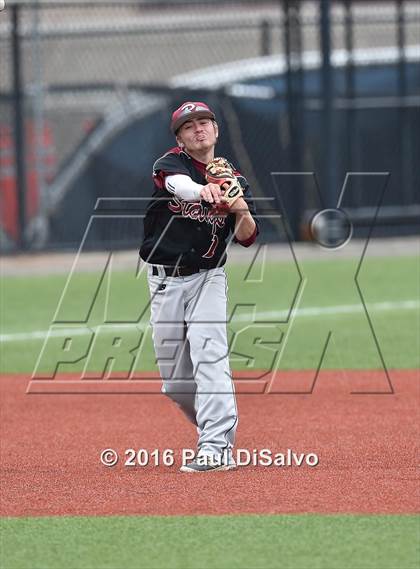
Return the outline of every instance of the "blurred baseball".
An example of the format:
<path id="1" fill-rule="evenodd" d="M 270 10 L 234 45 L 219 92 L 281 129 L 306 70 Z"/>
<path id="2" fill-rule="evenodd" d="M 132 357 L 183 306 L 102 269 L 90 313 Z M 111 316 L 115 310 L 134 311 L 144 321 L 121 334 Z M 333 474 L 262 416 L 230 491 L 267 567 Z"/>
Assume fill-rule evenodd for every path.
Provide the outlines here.
<path id="1" fill-rule="evenodd" d="M 0 0 L 0 11 L 2 11 L 5 7 L 5 0 Z"/>

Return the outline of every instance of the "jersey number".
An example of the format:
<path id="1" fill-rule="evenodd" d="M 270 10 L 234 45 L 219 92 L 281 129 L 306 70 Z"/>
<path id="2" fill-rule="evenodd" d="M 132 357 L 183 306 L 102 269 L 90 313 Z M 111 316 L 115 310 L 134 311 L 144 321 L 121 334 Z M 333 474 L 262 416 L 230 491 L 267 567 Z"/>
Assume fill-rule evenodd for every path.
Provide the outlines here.
<path id="1" fill-rule="evenodd" d="M 218 244 L 218 237 L 217 235 L 213 235 L 211 244 L 208 250 L 202 257 L 205 258 L 210 258 L 214 256 L 215 251 Z"/>

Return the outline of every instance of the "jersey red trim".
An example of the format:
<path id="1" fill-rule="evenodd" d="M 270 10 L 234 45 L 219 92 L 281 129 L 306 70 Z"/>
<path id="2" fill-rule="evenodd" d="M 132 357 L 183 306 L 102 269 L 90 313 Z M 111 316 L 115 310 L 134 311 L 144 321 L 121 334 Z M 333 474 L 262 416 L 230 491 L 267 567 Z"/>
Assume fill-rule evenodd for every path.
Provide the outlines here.
<path id="1" fill-rule="evenodd" d="M 165 176 L 163 172 L 161 171 L 159 171 L 159 172 L 153 175 L 153 179 L 156 186 L 160 189 L 164 189 L 165 185 L 164 179 L 165 181 Z"/>
<path id="2" fill-rule="evenodd" d="M 163 158 L 171 154 L 178 155 L 182 153 L 186 154 L 188 156 L 183 150 L 183 149 L 177 146 L 172 148 L 159 158 L 155 162 L 153 166 L 153 178 L 154 182 L 158 189 L 162 190 L 166 190 L 165 183 L 165 179 L 167 176 L 179 174 L 188 175 L 184 172 L 168 172 L 161 170 L 156 171 L 155 168 L 156 163 Z"/>
<path id="3" fill-rule="evenodd" d="M 184 173 L 186 172 L 166 172 L 160 169 L 158 173 L 153 175 L 153 179 L 156 186 L 160 189 L 165 189 L 166 191 L 165 181 L 166 177 L 170 176 L 179 175 L 188 175 Z"/>
<path id="4" fill-rule="evenodd" d="M 241 241 L 237 239 L 236 240 L 240 245 L 244 247 L 248 247 L 253 244 L 256 239 L 257 235 L 257 226 L 255 223 L 255 228 L 253 233 L 250 237 L 245 240 Z"/>

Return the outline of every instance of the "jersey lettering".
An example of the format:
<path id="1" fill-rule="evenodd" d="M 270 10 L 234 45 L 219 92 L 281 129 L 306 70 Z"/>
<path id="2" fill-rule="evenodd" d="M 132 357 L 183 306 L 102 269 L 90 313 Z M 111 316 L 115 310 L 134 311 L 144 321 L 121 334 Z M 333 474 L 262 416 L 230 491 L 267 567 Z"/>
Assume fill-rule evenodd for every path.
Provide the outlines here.
<path id="1" fill-rule="evenodd" d="M 211 210 L 205 209 L 201 203 L 182 201 L 175 197 L 168 202 L 168 207 L 173 213 L 177 214 L 181 213 L 182 217 L 186 217 L 193 220 L 197 220 L 202 223 L 204 221 L 212 225 L 212 231 L 214 232 L 218 226 L 220 228 L 224 227 L 226 219 L 224 216 L 218 216 L 211 213 Z"/>
<path id="2" fill-rule="evenodd" d="M 212 241 L 210 246 L 207 252 L 203 255 L 201 256 L 204 258 L 209 258 L 213 257 L 219 241 L 218 236 L 215 234 L 213 234 L 212 237 Z"/>

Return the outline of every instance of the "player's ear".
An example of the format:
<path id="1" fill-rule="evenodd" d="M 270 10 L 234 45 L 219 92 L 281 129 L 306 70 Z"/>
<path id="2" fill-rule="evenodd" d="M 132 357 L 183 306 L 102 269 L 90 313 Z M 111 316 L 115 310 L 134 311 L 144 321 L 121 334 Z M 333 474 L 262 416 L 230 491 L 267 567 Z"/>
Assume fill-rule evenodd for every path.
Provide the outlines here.
<path id="1" fill-rule="evenodd" d="M 177 137 L 176 136 L 176 140 L 179 147 L 182 148 L 184 147 L 184 145 L 181 140 Z"/>
<path id="2" fill-rule="evenodd" d="M 216 121 L 213 121 L 214 128 L 216 139 L 217 139 L 219 134 L 219 130 L 218 125 Z"/>

